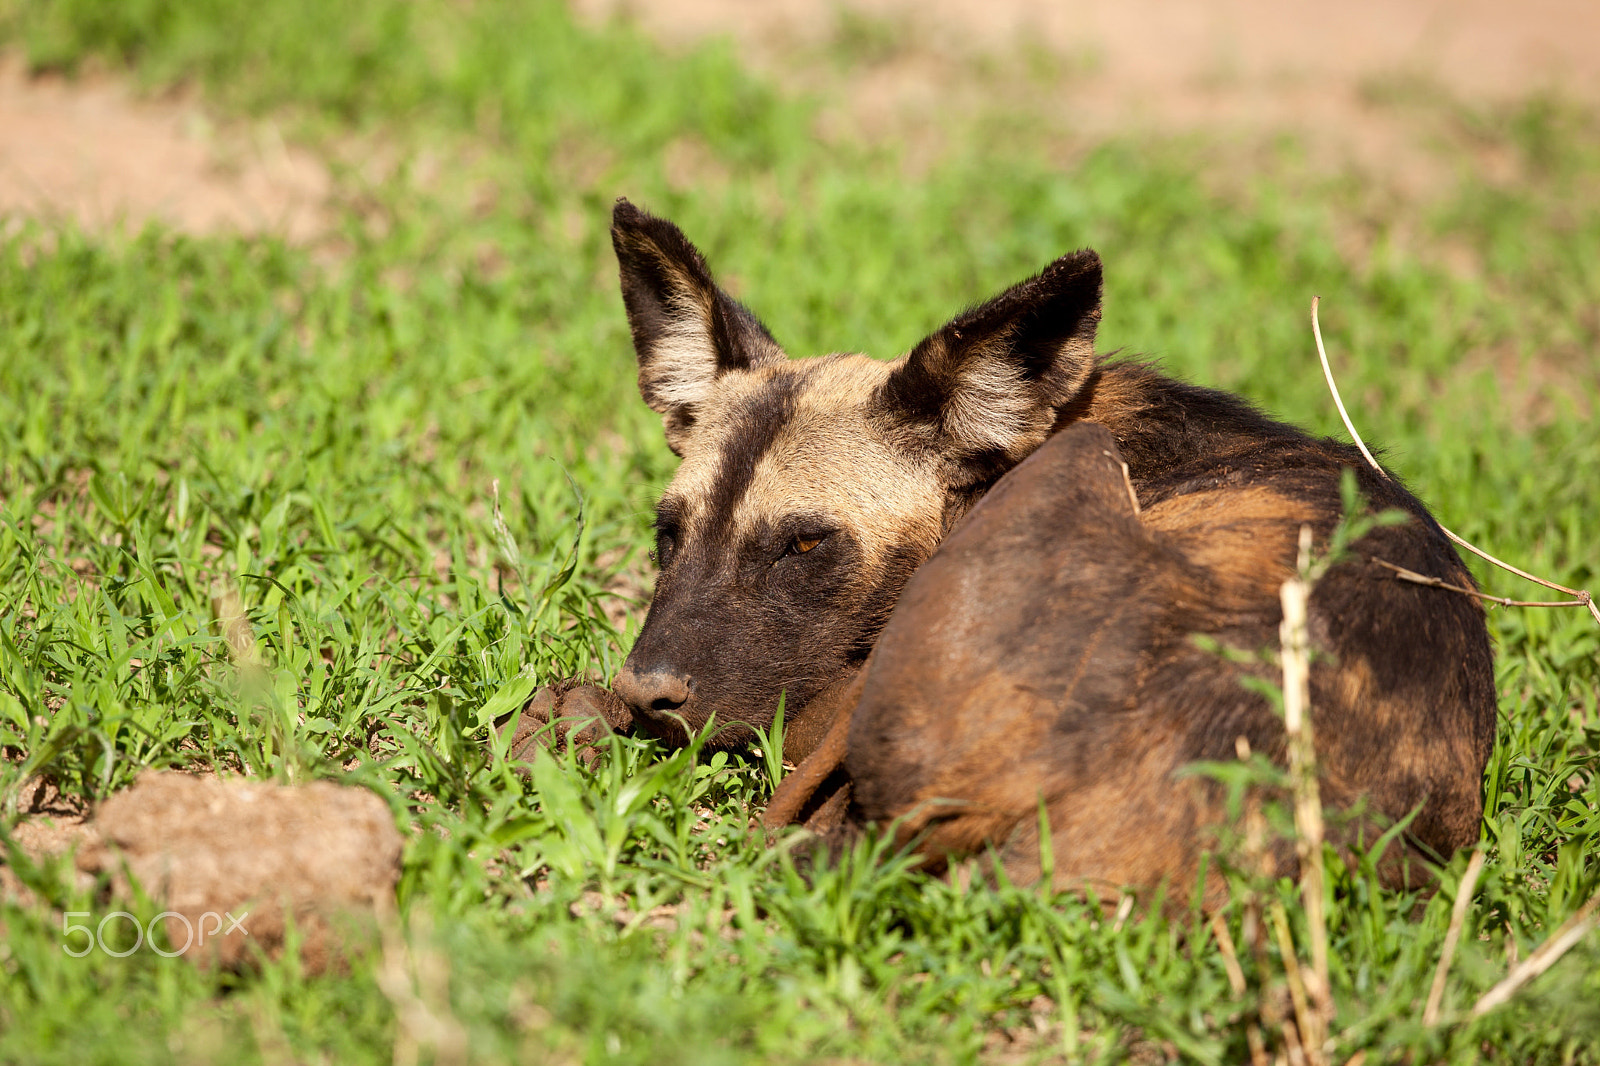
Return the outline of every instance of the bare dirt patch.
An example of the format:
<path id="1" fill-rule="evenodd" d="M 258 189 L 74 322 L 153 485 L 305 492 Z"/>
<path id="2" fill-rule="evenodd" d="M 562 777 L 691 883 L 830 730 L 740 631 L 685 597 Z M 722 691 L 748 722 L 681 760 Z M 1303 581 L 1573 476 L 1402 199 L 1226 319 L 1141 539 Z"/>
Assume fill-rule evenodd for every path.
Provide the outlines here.
<path id="1" fill-rule="evenodd" d="M 1545 92 L 1600 105 L 1600 67 L 1591 44 L 1600 38 L 1600 6 L 1586 0 L 1353 0 L 1337 6 L 1298 0 L 840 0 L 829 5 L 797 0 L 571 0 L 580 13 L 594 19 L 625 13 L 668 44 L 728 35 L 750 63 L 809 89 L 825 88 L 825 125 L 871 136 L 918 126 L 931 131 L 975 99 L 994 106 L 996 76 L 1086 141 L 1137 130 L 1307 134 L 1334 156 L 1391 178 L 1408 191 L 1424 192 L 1445 173 L 1428 155 L 1436 114 L 1418 120 L 1416 102 L 1440 97 L 1483 105 Z M 29 76 L 17 56 L 0 56 L 0 214 L 66 219 L 93 229 L 157 220 L 187 232 L 274 232 L 301 243 L 322 235 L 332 180 L 316 154 L 286 144 L 272 121 L 218 123 L 190 93 L 143 99 L 121 79 L 92 73 L 74 80 Z M 1052 78 L 1016 81 L 1017 67 L 1049 66 Z"/>
<path id="2" fill-rule="evenodd" d="M 1585 0 L 1527 0 L 1513 5 L 1486 0 L 1350 0 L 1334 6 L 1314 0 L 845 0 L 832 5 L 800 0 L 576 0 L 577 8 L 589 15 L 629 13 L 662 39 L 684 41 L 725 33 L 768 62 L 797 41 L 821 42 L 833 36 L 840 16 L 865 15 L 924 39 L 996 50 L 1032 45 L 1081 59 L 1102 85 L 1131 103 L 1142 94 L 1186 119 L 1204 96 L 1252 95 L 1266 86 L 1321 84 L 1325 92 L 1347 91 L 1364 79 L 1403 73 L 1437 80 L 1465 98 L 1512 97 L 1549 89 L 1600 96 L 1600 68 L 1592 43 L 1600 37 L 1600 9 Z"/>
<path id="3" fill-rule="evenodd" d="M 1600 65 L 1592 46 L 1600 37 L 1600 6 L 1586 0 L 1530 0 L 1512 5 L 1483 0 L 1354 0 L 1334 5 L 1302 0 L 850 0 L 825 5 L 799 0 L 573 0 L 579 11 L 592 18 L 623 15 L 670 44 L 727 35 L 754 64 L 815 89 L 828 58 L 843 59 L 849 70 L 836 103 L 870 134 L 893 117 L 937 125 L 982 87 L 971 84 L 1031 64 L 1054 68 L 1058 78 L 1023 83 L 1026 102 L 1090 141 L 1114 132 L 1297 133 L 1329 149 L 1324 154 L 1391 178 L 1409 191 L 1424 192 L 1442 173 L 1424 158 L 1439 134 L 1437 106 L 1444 101 L 1490 106 L 1544 93 L 1600 105 Z"/>
<path id="4" fill-rule="evenodd" d="M 154 219 L 185 232 L 277 233 L 293 241 L 309 241 L 324 229 L 324 203 L 331 185 L 327 171 L 312 153 L 286 144 L 270 121 L 250 125 L 217 123 L 189 96 L 141 100 L 123 80 L 92 74 L 70 81 L 57 76 L 31 77 L 17 57 L 0 57 L 0 214 L 70 220 L 85 228 L 138 227 Z"/>

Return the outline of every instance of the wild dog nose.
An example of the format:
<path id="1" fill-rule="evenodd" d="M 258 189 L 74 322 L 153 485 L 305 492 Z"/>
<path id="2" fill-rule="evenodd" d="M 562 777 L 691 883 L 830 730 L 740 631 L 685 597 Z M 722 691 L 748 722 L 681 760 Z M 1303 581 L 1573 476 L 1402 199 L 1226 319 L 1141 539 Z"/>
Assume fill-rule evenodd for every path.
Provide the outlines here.
<path id="1" fill-rule="evenodd" d="M 648 719 L 659 720 L 678 713 L 692 693 L 693 683 L 690 677 L 665 667 L 658 667 L 642 672 L 637 671 L 629 664 L 625 664 L 613 683 L 613 690 L 638 714 Z"/>

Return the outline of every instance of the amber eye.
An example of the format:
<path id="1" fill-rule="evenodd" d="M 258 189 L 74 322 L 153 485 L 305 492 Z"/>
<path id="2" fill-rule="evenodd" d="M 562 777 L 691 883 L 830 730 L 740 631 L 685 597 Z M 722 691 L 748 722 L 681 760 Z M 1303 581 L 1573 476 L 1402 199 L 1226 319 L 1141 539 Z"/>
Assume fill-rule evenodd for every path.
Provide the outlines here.
<path id="1" fill-rule="evenodd" d="M 675 538 L 672 532 L 663 530 L 658 532 L 655 556 L 655 561 L 658 567 L 665 568 L 670 562 L 676 545 Z"/>
<path id="2" fill-rule="evenodd" d="M 822 542 L 823 537 L 819 536 L 801 536 L 796 538 L 790 543 L 789 554 L 801 554 L 809 552 Z"/>

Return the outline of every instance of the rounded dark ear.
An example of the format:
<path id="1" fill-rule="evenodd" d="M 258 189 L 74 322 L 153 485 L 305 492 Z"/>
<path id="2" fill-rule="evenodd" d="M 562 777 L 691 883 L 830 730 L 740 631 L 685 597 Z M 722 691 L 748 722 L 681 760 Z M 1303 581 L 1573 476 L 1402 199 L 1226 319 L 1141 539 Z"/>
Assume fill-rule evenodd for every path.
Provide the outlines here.
<path id="1" fill-rule="evenodd" d="M 754 315 L 716 286 L 701 254 L 674 224 L 646 213 L 622 198 L 614 206 L 611 237 L 619 265 L 621 288 L 638 360 L 640 392 L 648 405 L 662 415 L 668 444 L 680 454 L 699 407 L 720 375 L 784 359 L 783 351 Z"/>
<path id="2" fill-rule="evenodd" d="M 955 318 L 919 343 L 893 370 L 875 400 L 882 414 L 940 457 L 953 487 L 982 479 L 1019 461 L 1045 440 L 1054 425 L 1058 409 L 1076 398 L 1095 367 L 1094 339 L 1101 314 L 1102 270 L 1098 254 L 1085 249 L 1058 259 L 1039 274 Z"/>

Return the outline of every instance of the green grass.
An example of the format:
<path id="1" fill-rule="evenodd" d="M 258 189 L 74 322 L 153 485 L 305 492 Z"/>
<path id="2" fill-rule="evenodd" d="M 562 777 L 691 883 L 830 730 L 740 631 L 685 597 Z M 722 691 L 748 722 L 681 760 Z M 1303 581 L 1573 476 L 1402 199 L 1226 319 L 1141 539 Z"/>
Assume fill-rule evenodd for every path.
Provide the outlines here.
<path id="1" fill-rule="evenodd" d="M 221 109 L 272 116 L 334 162 L 340 187 L 335 233 L 316 254 L 271 240 L 11 225 L 0 243 L 0 794 L 11 825 L 25 778 L 43 774 L 83 801 L 102 799 L 151 765 L 357 781 L 386 797 L 408 835 L 400 897 L 414 953 L 449 970 L 448 993 L 417 992 L 465 1033 L 474 1061 L 710 1062 L 850 1060 L 954 1063 L 1013 1054 L 1243 1061 L 1245 1020 L 1278 964 L 1244 960 L 1252 997 L 1233 999 L 1218 951 L 1197 921 L 1114 920 L 1090 901 L 927 880 L 874 841 L 806 879 L 748 828 L 772 786 L 762 758 L 677 752 L 620 739 L 595 769 L 543 755 L 523 777 L 486 740 L 486 720 L 546 679 L 610 674 L 644 614 L 632 603 L 620 633 L 607 621 L 613 575 L 647 570 L 649 507 L 673 468 L 655 417 L 640 402 L 606 234 L 610 201 L 622 193 L 678 220 L 792 351 L 901 352 L 954 312 L 1074 247 L 1094 245 L 1109 265 L 1103 347 L 1150 353 L 1185 377 L 1242 391 L 1279 415 L 1329 433 L 1339 429 L 1315 367 L 1305 312 L 1314 292 L 1357 422 L 1449 526 L 1499 554 L 1578 588 L 1599 586 L 1600 230 L 1595 116 L 1543 100 L 1505 111 L 1440 110 L 1465 140 L 1515 157 L 1519 182 L 1495 185 L 1463 159 L 1458 186 L 1375 219 L 1359 182 L 1266 169 L 1218 190 L 1203 177 L 1219 154 L 1203 143 L 1110 142 L 1059 166 L 1061 131 L 1040 114 L 989 115 L 950 126 L 940 158 L 912 174 L 900 147 L 820 142 L 811 132 L 820 102 L 791 99 L 745 72 L 721 46 L 668 56 L 625 27 L 579 28 L 558 5 L 379 0 L 342 4 L 3 2 L 0 32 L 41 67 L 124 67 L 151 88 L 192 81 Z M 57 911 L 0 902 L 0 1058 L 19 1061 L 403 1060 L 410 1037 L 367 958 L 343 975 L 305 977 L 289 962 L 241 976 L 201 973 L 180 959 L 64 955 Z M 1453 974 L 1448 1009 L 1463 1009 L 1599 886 L 1600 629 L 1579 612 L 1495 610 L 1502 729 L 1487 783 L 1489 862 Z M 1360 869 L 1337 874 L 1331 912 L 1339 1058 L 1600 1061 L 1600 948 L 1591 938 L 1499 1013 L 1429 1031 L 1419 1021 L 1463 858 L 1431 902 L 1379 890 Z M 271 673 L 265 690 L 240 690 L 211 617 L 216 581 L 237 582 Z M 452 160 L 442 181 L 419 183 L 409 162 L 374 184 L 349 160 L 376 143 L 407 162 L 430 150 Z M 27 876 L 56 904 L 100 909 L 42 870 Z M 1491 592 L 1525 597 L 1534 591 L 1504 574 L 1479 571 Z M 1039 1018 L 1049 1037 L 1005 1050 Z"/>

